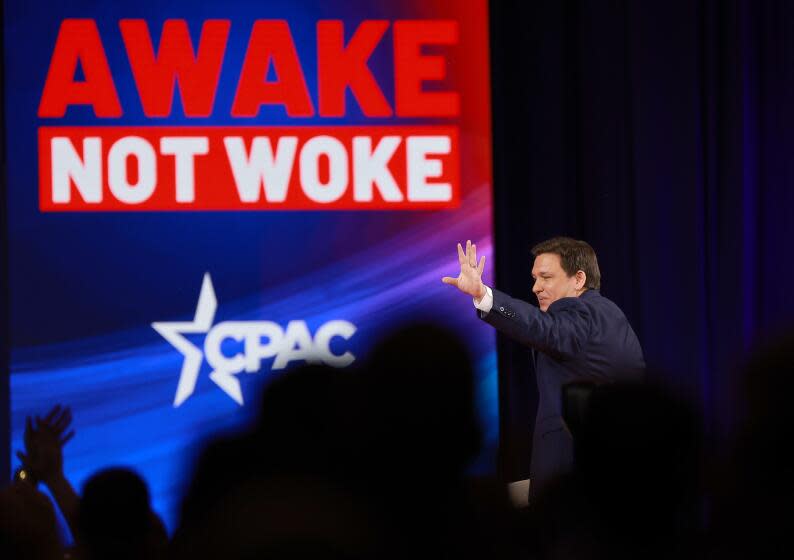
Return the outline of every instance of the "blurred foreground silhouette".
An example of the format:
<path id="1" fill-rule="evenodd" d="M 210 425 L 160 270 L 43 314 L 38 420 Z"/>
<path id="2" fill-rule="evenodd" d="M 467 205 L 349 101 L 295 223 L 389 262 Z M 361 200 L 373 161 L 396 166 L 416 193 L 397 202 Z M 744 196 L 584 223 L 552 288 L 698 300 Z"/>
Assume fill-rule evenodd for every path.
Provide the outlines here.
<path id="1" fill-rule="evenodd" d="M 180 523 L 170 543 L 159 518 L 152 511 L 145 481 L 124 467 L 107 469 L 92 476 L 78 495 L 63 475 L 63 448 L 72 436 L 70 409 L 57 406 L 45 416 L 29 420 L 20 457 L 25 472 L 0 492 L 0 557 L 5 558 L 63 558 L 52 502 L 36 488 L 36 481 L 47 487 L 75 537 L 71 558 L 278 559 L 328 558 L 351 559 L 415 557 L 577 559 L 635 558 L 756 557 L 763 551 L 774 557 L 788 552 L 787 535 L 793 521 L 787 511 L 792 493 L 792 466 L 786 450 L 794 425 L 788 400 L 794 377 L 794 338 L 784 339 L 757 353 L 746 368 L 741 430 L 723 461 L 706 463 L 701 422 L 696 410 L 664 389 L 646 384 L 569 385 L 562 395 L 566 424 L 575 442 L 574 472 L 555 481 L 523 511 L 510 506 L 504 480 L 469 478 L 467 468 L 480 451 L 480 436 L 474 404 L 474 373 L 465 345 L 451 333 L 434 325 L 416 324 L 383 340 L 360 367 L 343 371 L 313 364 L 282 374 L 265 389 L 257 422 L 245 432 L 211 442 L 195 464 L 182 505 Z"/>

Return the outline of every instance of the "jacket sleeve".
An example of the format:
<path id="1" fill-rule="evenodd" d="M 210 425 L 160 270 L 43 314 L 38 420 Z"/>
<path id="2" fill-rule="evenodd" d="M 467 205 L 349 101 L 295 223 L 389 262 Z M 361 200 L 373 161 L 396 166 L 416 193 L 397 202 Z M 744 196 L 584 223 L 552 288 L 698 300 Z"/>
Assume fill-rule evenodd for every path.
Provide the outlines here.
<path id="1" fill-rule="evenodd" d="M 511 297 L 493 288 L 493 305 L 490 312 L 477 311 L 479 317 L 519 343 L 550 354 L 560 359 L 569 359 L 575 357 L 584 347 L 589 337 L 592 320 L 589 308 L 576 298 L 563 298 L 553 303 L 546 313 L 526 302 Z"/>

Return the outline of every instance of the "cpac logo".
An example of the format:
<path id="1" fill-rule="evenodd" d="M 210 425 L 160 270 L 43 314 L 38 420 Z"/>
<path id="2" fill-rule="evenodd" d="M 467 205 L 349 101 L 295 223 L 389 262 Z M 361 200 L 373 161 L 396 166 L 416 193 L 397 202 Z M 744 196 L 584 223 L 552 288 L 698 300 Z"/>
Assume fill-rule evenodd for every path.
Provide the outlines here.
<path id="1" fill-rule="evenodd" d="M 209 378 L 240 405 L 244 405 L 240 383 L 235 375 L 241 372 L 254 373 L 260 370 L 261 360 L 276 356 L 271 370 L 282 370 L 292 361 L 304 360 L 311 363 L 323 363 L 337 367 L 347 366 L 355 360 L 355 356 L 348 351 L 338 355 L 331 352 L 330 341 L 337 336 L 348 340 L 356 331 L 356 327 L 348 321 L 332 320 L 322 325 L 312 337 L 304 320 L 291 320 L 285 329 L 272 321 L 226 321 L 212 326 L 217 306 L 217 301 L 209 273 L 205 273 L 194 319 L 190 322 L 154 322 L 151 326 L 185 356 L 174 401 L 174 407 L 178 407 L 194 392 L 200 368 L 204 357 L 212 368 Z M 233 356 L 226 356 L 221 349 L 222 343 L 229 339 L 244 343 L 244 351 Z M 183 335 L 206 333 L 203 352 Z"/>

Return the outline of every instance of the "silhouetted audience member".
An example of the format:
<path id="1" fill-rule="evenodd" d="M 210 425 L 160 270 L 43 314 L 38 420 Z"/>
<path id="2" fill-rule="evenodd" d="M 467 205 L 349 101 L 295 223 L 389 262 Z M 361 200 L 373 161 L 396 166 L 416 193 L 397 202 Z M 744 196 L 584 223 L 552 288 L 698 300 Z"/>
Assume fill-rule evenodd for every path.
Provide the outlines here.
<path id="1" fill-rule="evenodd" d="M 176 560 L 269 558 L 288 560 L 326 558 L 352 560 L 422 557 L 495 559 L 510 558 L 597 560 L 631 558 L 728 558 L 783 557 L 789 553 L 788 539 L 794 524 L 788 510 L 794 494 L 794 465 L 787 450 L 794 437 L 794 409 L 789 402 L 794 388 L 794 338 L 789 337 L 756 354 L 747 366 L 743 391 L 745 409 L 716 501 L 705 502 L 701 462 L 702 430 L 699 417 L 689 405 L 662 389 L 646 384 L 572 385 L 562 394 L 565 422 L 574 439 L 574 472 L 561 478 L 534 499 L 520 517 L 511 509 L 504 483 L 470 477 L 467 470 L 481 449 L 474 397 L 474 374 L 467 348 L 452 332 L 429 324 L 407 326 L 382 341 L 359 368 L 342 370 L 312 364 L 280 375 L 264 390 L 258 422 L 245 433 L 216 440 L 201 454 L 182 504 L 181 519 L 169 553 Z M 99 472 L 87 482 L 80 499 L 62 474 L 62 448 L 72 435 L 69 408 L 55 407 L 43 418 L 28 421 L 24 451 L 17 454 L 32 476 L 47 485 L 72 527 L 78 544 L 77 557 L 87 560 L 163 557 L 167 538 L 161 522 L 151 511 L 146 483 L 134 472 L 120 467 Z M 59 557 L 53 507 L 28 479 L 0 491 L 0 556 L 47 559 Z M 702 538 L 706 522 L 711 522 L 709 543 Z"/>
<path id="2" fill-rule="evenodd" d="M 307 366 L 285 374 L 268 386 L 261 401 L 261 413 L 257 426 L 247 434 L 214 442 L 202 455 L 183 505 L 181 526 L 173 544 L 176 558 L 402 558 L 418 554 L 446 557 L 481 557 L 486 549 L 492 552 L 509 545 L 509 538 L 486 541 L 482 536 L 503 517 L 510 517 L 505 489 L 480 484 L 475 492 L 463 484 L 465 469 L 479 449 L 479 432 L 474 411 L 472 368 L 466 348 L 452 333 L 432 325 L 412 325 L 385 340 L 362 367 L 352 370 L 337 370 L 321 366 Z M 473 503 L 488 503 L 487 516 Z"/>
<path id="3" fill-rule="evenodd" d="M 480 435 L 474 408 L 473 370 L 468 350 L 457 337 L 445 329 L 436 326 L 419 324 L 400 329 L 374 348 L 364 380 L 367 456 L 363 474 L 370 479 L 370 493 L 382 508 L 391 549 L 402 556 L 421 550 L 430 556 L 468 557 L 476 548 L 478 531 L 466 533 L 465 518 L 467 512 L 463 479 L 466 465 L 476 456 L 480 447 Z M 468 536 L 473 541 L 462 547 Z"/>
<path id="4" fill-rule="evenodd" d="M 27 418 L 24 434 L 24 450 L 16 453 L 29 477 L 31 482 L 45 484 L 67 523 L 72 536 L 76 533 L 76 523 L 79 497 L 69 480 L 65 477 L 63 467 L 63 448 L 76 433 L 71 428 L 72 416 L 70 408 L 57 404 L 43 417 Z"/>
<path id="5" fill-rule="evenodd" d="M 53 526 L 56 521 L 50 500 L 35 490 L 34 485 L 40 482 L 47 487 L 68 524 L 76 545 L 73 551 L 80 559 L 95 560 L 107 558 L 126 559 L 156 559 L 166 551 L 167 535 L 160 519 L 150 510 L 148 490 L 144 481 L 134 472 L 121 468 L 109 469 L 93 475 L 86 484 L 81 499 L 63 472 L 63 447 L 75 434 L 70 430 L 72 418 L 70 408 L 56 405 L 43 417 L 27 418 L 24 436 L 24 450 L 16 452 L 26 472 L 26 480 L 16 482 L 12 489 L 17 502 L 24 497 L 29 505 L 45 502 L 52 514 Z M 21 553 L 17 557 L 26 558 L 27 554 Z M 43 515 L 41 507 L 34 510 Z"/>
<path id="6" fill-rule="evenodd" d="M 614 384 L 594 387 L 580 416 L 574 439 L 575 465 L 573 474 L 560 480 L 532 505 L 533 537 L 543 558 L 568 557 L 582 559 L 620 558 L 679 558 L 697 555 L 701 536 L 699 487 L 700 477 L 700 421 L 692 409 L 660 388 L 638 384 Z"/>
<path id="7" fill-rule="evenodd" d="M 62 557 L 54 509 L 48 498 L 27 481 L 18 480 L 7 487 L 0 489 L 0 558 L 11 560 L 19 559 L 32 560 L 56 560 Z"/>
<path id="8" fill-rule="evenodd" d="M 148 488 L 138 474 L 126 468 L 110 468 L 96 473 L 85 483 L 80 501 L 76 537 L 79 550 L 85 560 L 124 559 L 144 559 L 161 557 L 165 550 L 167 541 L 166 532 L 158 517 L 151 511 Z"/>
<path id="9" fill-rule="evenodd" d="M 736 412 L 741 419 L 738 436 L 727 462 L 727 473 L 723 480 L 722 491 L 714 506 L 713 556 L 724 558 L 777 558 L 790 557 L 794 550 L 791 539 L 794 532 L 794 518 L 791 513 L 794 500 L 794 462 L 791 451 L 794 438 L 794 335 L 790 334 L 768 341 L 755 350 L 745 366 L 741 394 L 745 406 Z"/>
<path id="10" fill-rule="evenodd" d="M 222 438 L 207 447 L 198 461 L 192 481 L 182 505 L 181 522 L 174 540 L 174 553 L 177 558 L 305 558 L 371 558 L 372 534 L 366 502 L 354 494 L 347 482 L 353 475 L 348 466 L 360 448 L 354 440 L 360 415 L 358 411 L 359 404 L 351 373 L 320 365 L 310 365 L 283 374 L 268 386 L 261 401 L 261 413 L 256 426 L 249 432 L 236 437 Z"/>
<path id="11" fill-rule="evenodd" d="M 367 415 L 377 430 L 369 430 L 370 444 L 385 456 L 378 458 L 386 469 L 390 467 L 404 475 L 409 471 L 413 476 L 435 478 L 439 473 L 460 475 L 468 463 L 479 453 L 481 436 L 474 406 L 473 368 L 469 351 L 459 338 L 446 329 L 431 324 L 419 324 L 405 327 L 387 338 L 374 348 L 365 377 Z"/>

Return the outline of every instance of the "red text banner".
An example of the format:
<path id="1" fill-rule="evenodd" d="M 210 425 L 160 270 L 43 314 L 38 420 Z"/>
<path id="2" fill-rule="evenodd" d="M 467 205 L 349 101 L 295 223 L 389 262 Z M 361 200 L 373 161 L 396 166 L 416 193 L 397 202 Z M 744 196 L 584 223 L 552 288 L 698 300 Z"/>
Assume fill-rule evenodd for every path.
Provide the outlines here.
<path id="1" fill-rule="evenodd" d="M 39 207 L 44 211 L 314 210 L 376 210 L 437 209 L 458 207 L 460 193 L 458 131 L 455 126 L 381 126 L 341 127 L 337 126 L 263 127 L 39 127 Z"/>

